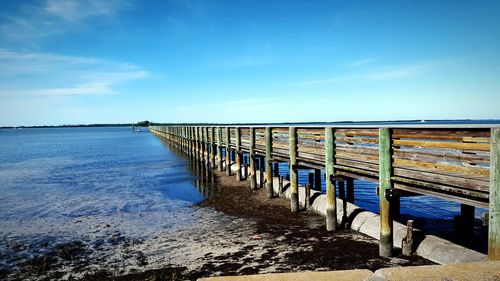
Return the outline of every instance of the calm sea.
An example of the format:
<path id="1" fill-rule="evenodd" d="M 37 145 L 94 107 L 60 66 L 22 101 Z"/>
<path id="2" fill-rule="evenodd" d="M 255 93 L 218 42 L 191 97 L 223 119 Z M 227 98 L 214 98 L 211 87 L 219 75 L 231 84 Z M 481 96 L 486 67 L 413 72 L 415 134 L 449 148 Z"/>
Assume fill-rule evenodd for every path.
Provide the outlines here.
<path id="1" fill-rule="evenodd" d="M 194 184 L 195 176 L 188 171 L 186 161 L 165 147 L 158 139 L 148 132 L 134 133 L 128 128 L 56 128 L 52 129 L 0 129 L 0 253 L 9 252 L 16 244 L 37 246 L 58 241 L 71 241 L 77 239 L 93 239 L 90 233 L 99 228 L 111 226 L 132 237 L 145 238 L 156 235 L 157 227 L 190 222 L 185 219 L 178 219 L 184 213 L 186 218 L 194 210 L 190 206 L 204 199 Z"/>

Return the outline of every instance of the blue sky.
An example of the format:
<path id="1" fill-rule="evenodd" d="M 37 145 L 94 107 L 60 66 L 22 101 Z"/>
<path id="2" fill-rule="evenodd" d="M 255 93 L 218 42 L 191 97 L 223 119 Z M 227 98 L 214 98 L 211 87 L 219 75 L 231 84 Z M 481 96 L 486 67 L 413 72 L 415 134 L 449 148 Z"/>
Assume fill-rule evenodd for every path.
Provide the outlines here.
<path id="1" fill-rule="evenodd" d="M 18 1 L 0 0 L 0 125 L 25 125 L 133 122 L 146 119 L 161 122 L 270 122 L 419 119 L 500 119 L 500 1 L 383 1 L 302 1 L 207 1 L 185 0 L 141 1 L 57 0 Z"/>

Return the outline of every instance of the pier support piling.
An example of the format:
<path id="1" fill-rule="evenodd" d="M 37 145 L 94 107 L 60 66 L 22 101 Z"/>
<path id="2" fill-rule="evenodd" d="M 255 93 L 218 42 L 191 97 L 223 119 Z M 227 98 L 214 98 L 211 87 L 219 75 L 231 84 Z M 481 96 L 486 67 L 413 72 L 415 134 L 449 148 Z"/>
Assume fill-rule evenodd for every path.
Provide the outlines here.
<path id="1" fill-rule="evenodd" d="M 205 145 L 206 157 L 205 155 L 206 162 L 209 166 L 210 164 L 210 154 L 209 154 L 211 149 L 209 135 L 209 128 L 207 127 L 204 128 L 205 132 Z"/>
<path id="2" fill-rule="evenodd" d="M 337 181 L 338 187 L 339 196 L 342 201 L 342 217 L 341 224 L 345 224 L 347 220 L 347 214 L 346 216 L 347 210 L 346 192 L 345 187 L 345 180 L 342 178 Z"/>
<path id="3" fill-rule="evenodd" d="M 211 127 L 211 165 L 212 169 L 215 169 L 215 163 L 216 163 L 215 159 L 217 147 L 215 139 L 215 132 L 216 128 L 215 127 Z"/>
<path id="4" fill-rule="evenodd" d="M 354 203 L 354 179 L 352 178 L 348 178 L 347 177 L 346 182 L 347 202 L 352 203 Z"/>
<path id="5" fill-rule="evenodd" d="M 281 196 L 283 192 L 283 188 L 284 178 L 283 176 L 279 176 L 279 180 L 278 195 Z"/>
<path id="6" fill-rule="evenodd" d="M 205 143 L 206 142 L 205 129 L 204 127 L 199 127 L 200 133 L 200 139 L 201 153 L 200 151 L 201 161 L 205 162 L 205 149 L 206 148 Z"/>
<path id="7" fill-rule="evenodd" d="M 298 184 L 298 178 L 297 155 L 297 129 L 294 127 L 289 127 L 289 143 L 290 173 L 290 179 L 291 201 L 291 212 L 299 212 Z"/>
<path id="8" fill-rule="evenodd" d="M 491 137 L 490 144 L 491 142 L 490 157 L 490 173 L 489 218 L 489 223 L 488 254 L 489 260 L 500 260 L 500 128 L 491 128 Z"/>
<path id="9" fill-rule="evenodd" d="M 221 127 L 217 127 L 217 139 L 218 145 L 217 153 L 218 167 L 218 171 L 221 172 L 223 171 L 223 167 L 222 150 L 222 131 Z"/>
<path id="10" fill-rule="evenodd" d="M 274 177 L 278 177 L 280 176 L 279 169 L 279 164 L 278 162 L 274 162 L 273 165 L 273 175 Z"/>
<path id="11" fill-rule="evenodd" d="M 250 185 L 252 189 L 257 189 L 256 172 L 256 167 L 255 160 L 256 162 L 255 156 L 256 158 L 255 151 L 255 128 L 253 127 L 251 128 L 250 129 L 250 147 L 249 162 L 250 168 L 249 166 L 250 178 Z"/>
<path id="12" fill-rule="evenodd" d="M 391 211 L 391 201 L 387 192 L 392 186 L 391 176 L 392 172 L 391 143 L 391 131 L 387 128 L 379 128 L 379 190 L 380 212 L 380 231 L 379 252 L 380 256 L 387 257 L 391 257 L 393 254 L 393 223 Z"/>
<path id="13" fill-rule="evenodd" d="M 310 208 L 311 194 L 311 184 L 307 183 L 305 187 L 305 199 L 304 208 L 306 211 Z"/>
<path id="14" fill-rule="evenodd" d="M 413 251 L 413 220 L 408 220 L 407 223 L 407 233 L 405 238 L 403 238 L 402 243 L 402 254 L 406 256 L 408 256 L 412 255 Z"/>
<path id="15" fill-rule="evenodd" d="M 272 157 L 272 132 L 271 127 L 266 127 L 265 130 L 266 152 L 265 163 L 266 161 L 266 190 L 267 198 L 269 199 L 273 197 L 273 190 L 272 165 L 271 161 Z"/>
<path id="16" fill-rule="evenodd" d="M 326 197 L 327 201 L 326 212 L 326 227 L 327 231 L 335 231 L 337 226 L 336 205 L 336 196 L 334 167 L 335 161 L 334 157 L 335 155 L 335 137 L 333 128 L 328 128 L 328 126 L 325 130 L 325 161 L 326 183 Z"/>
<path id="17" fill-rule="evenodd" d="M 390 200 L 391 207 L 390 205 L 392 215 L 392 219 L 398 221 L 400 220 L 400 212 L 401 200 L 401 196 L 399 195 L 392 194 Z"/>
<path id="18" fill-rule="evenodd" d="M 226 174 L 227 176 L 231 176 L 231 160 L 230 156 L 231 152 L 230 143 L 230 128 L 228 127 L 226 127 L 226 144 L 225 155 L 225 159 L 226 163 L 225 164 Z"/>
<path id="19" fill-rule="evenodd" d="M 242 162 L 241 143 L 241 129 L 238 127 L 235 128 L 236 148 L 236 179 L 237 181 L 241 181 L 242 179 L 242 170 L 241 172 Z"/>
<path id="20" fill-rule="evenodd" d="M 265 161 L 265 157 L 259 156 L 259 172 L 260 170 L 259 177 L 259 188 L 263 188 L 264 187 L 265 175 L 265 168 L 266 166 Z"/>
<path id="21" fill-rule="evenodd" d="M 200 148 L 199 143 L 199 132 L 198 127 L 194 127 L 195 146 L 195 157 L 196 161 L 199 161 L 199 152 Z"/>
<path id="22" fill-rule="evenodd" d="M 475 207 L 473 206 L 468 205 L 464 204 L 461 204 L 461 213 L 459 223 L 459 231 L 461 235 L 462 233 L 463 238 L 468 240 L 473 237 L 474 233 L 475 211 Z"/>
<path id="23" fill-rule="evenodd" d="M 319 169 L 315 169 L 314 172 L 314 190 L 319 191 L 321 191 L 321 170 Z"/>

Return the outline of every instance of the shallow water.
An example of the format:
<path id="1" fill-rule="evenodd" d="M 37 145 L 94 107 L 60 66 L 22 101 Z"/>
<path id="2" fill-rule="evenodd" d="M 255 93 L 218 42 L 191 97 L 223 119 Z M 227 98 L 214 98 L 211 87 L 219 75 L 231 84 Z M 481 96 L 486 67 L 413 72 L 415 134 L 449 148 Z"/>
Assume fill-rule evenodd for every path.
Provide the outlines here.
<path id="1" fill-rule="evenodd" d="M 8 266 L 20 257 L 10 254 L 22 247 L 24 256 L 29 257 L 50 248 L 50 244 L 76 240 L 91 241 L 107 234 L 105 230 L 117 232 L 132 239 L 147 240 L 165 228 L 186 226 L 194 222 L 189 218 L 197 211 L 189 207 L 205 198 L 194 184 L 196 177 L 186 169 L 188 162 L 163 146 L 159 139 L 146 132 L 134 133 L 128 128 L 56 128 L 43 129 L 0 130 L 0 253 L 6 256 L 0 258 L 0 266 Z"/>

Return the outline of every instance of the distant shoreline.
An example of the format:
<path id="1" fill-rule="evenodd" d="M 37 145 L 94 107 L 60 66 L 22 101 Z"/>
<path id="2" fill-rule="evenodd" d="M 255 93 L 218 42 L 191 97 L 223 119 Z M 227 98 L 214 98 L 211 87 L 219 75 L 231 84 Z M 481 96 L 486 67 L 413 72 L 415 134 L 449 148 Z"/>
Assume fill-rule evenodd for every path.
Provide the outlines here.
<path id="1" fill-rule="evenodd" d="M 92 124 L 84 125 L 86 124 L 82 124 L 78 125 L 51 125 L 31 126 L 4 126 L 0 127 L 0 129 L 21 129 L 40 128 L 68 128 L 89 127 L 130 127 L 134 125 L 135 124 Z"/>
<path id="2" fill-rule="evenodd" d="M 388 125 L 392 124 L 397 125 L 431 124 L 438 125 L 477 124 L 482 124 L 487 125 L 491 124 L 495 125 L 500 124 L 500 119 L 448 119 L 436 120 L 426 119 L 424 120 L 401 120 L 367 121 L 346 121 L 324 122 L 303 122 L 299 121 L 295 122 L 282 122 L 260 123 L 217 123 L 209 122 L 201 123 L 203 122 L 191 123 L 180 122 L 174 123 L 149 123 L 149 125 L 166 126 L 170 125 L 177 126 L 211 126 L 209 125 L 218 126 L 222 125 L 227 126 L 243 125 L 250 126 L 266 126 L 305 125 L 309 126 L 314 125 L 320 126 L 331 125 Z M 90 127 L 128 127 L 135 126 L 140 127 L 135 123 L 120 123 L 118 124 L 98 124 L 54 125 L 24 126 L 0 126 L 0 129 L 37 128 L 67 128 Z"/>

